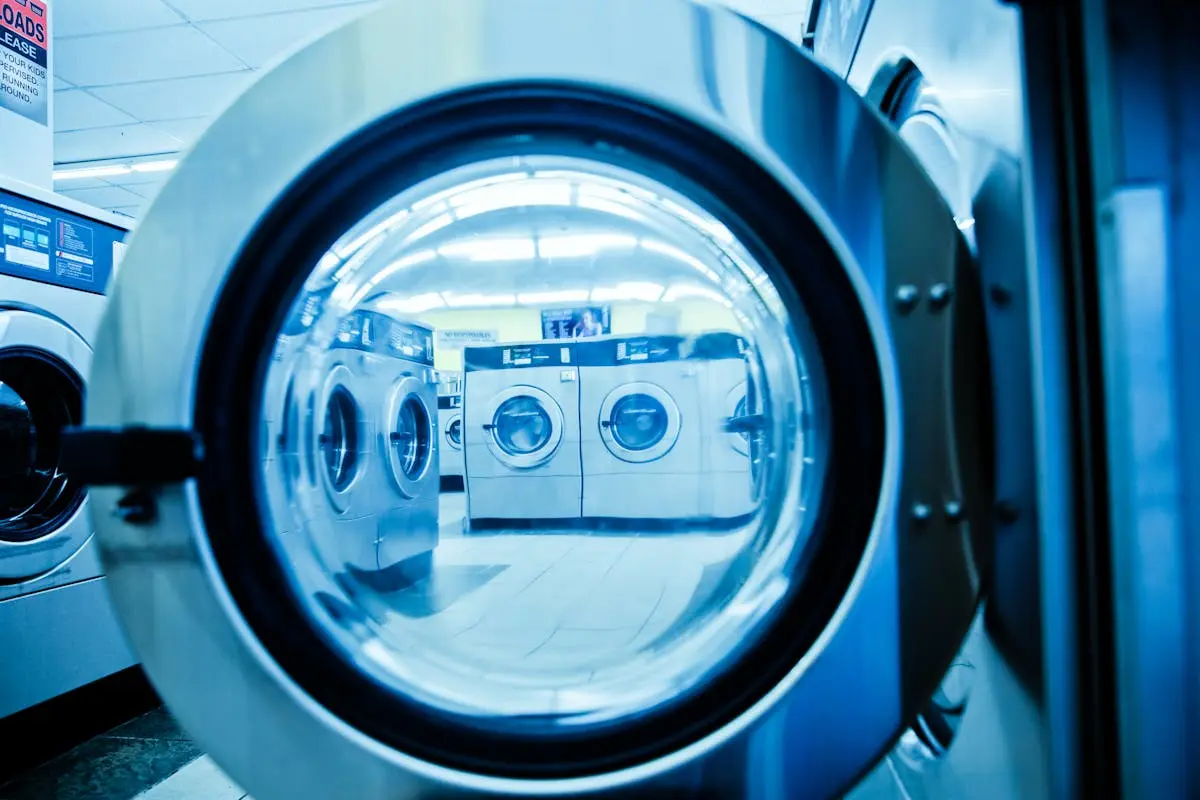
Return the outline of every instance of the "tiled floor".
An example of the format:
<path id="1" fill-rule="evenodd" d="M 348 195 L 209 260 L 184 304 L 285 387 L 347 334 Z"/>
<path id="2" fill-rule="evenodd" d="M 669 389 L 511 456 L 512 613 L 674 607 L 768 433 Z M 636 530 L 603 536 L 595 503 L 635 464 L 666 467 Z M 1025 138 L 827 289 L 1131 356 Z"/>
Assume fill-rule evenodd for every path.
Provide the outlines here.
<path id="1" fill-rule="evenodd" d="M 395 653 L 411 652 L 410 669 L 416 661 L 435 668 L 437 664 L 414 656 L 434 649 L 457 671 L 465 684 L 494 682 L 499 677 L 536 673 L 540 681 L 561 681 L 557 686 L 585 683 L 608 667 L 606 657 L 622 665 L 673 640 L 677 631 L 710 606 L 715 588 L 746 541 L 742 531 L 677 533 L 669 536 L 565 531 L 462 533 L 462 495 L 445 495 L 441 512 L 442 534 L 430 576 L 378 599 L 371 613 Z M 163 709 L 120 726 L 0 789 L 0 800 L 247 800 L 247 795 L 193 744 Z M 870 791 L 863 798 L 887 797 Z M 508 697 L 502 690 L 488 696 Z"/>
<path id="2" fill-rule="evenodd" d="M 0 800 L 129 800 L 173 777 L 202 755 L 199 749 L 182 731 L 166 711 L 160 709 L 133 720 L 80 746 L 0 788 Z M 165 795 L 161 797 L 188 797 L 203 798 L 209 795 Z M 243 795 L 233 795 L 234 800 Z"/>

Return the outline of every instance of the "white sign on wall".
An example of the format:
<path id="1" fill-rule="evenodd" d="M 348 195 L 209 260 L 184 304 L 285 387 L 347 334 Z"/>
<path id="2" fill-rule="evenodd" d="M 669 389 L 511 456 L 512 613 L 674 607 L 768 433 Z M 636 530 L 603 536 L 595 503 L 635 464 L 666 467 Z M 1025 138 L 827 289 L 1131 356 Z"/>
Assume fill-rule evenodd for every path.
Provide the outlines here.
<path id="1" fill-rule="evenodd" d="M 44 126 L 49 126 L 49 103 L 50 95 L 49 62 L 50 33 L 47 6 L 44 0 L 0 0 L 0 107 Z"/>
<path id="2" fill-rule="evenodd" d="M 443 349 L 461 349 L 468 346 L 486 345 L 497 343 L 500 334 L 495 330 L 454 330 L 438 329 L 436 333 L 436 347 Z"/>

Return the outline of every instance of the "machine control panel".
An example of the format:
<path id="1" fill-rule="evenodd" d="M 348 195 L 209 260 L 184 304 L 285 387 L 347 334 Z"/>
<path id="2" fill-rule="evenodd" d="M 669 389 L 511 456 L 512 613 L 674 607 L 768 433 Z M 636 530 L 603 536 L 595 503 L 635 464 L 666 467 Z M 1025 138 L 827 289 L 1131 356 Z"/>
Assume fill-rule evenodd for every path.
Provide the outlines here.
<path id="1" fill-rule="evenodd" d="M 124 251 L 126 230 L 8 191 L 0 191 L 0 273 L 95 294 L 104 294 Z"/>
<path id="2" fill-rule="evenodd" d="M 464 367 L 467 371 L 528 368 L 533 367 L 566 367 L 575 365 L 577 344 L 569 344 L 561 342 L 548 342 L 544 343 L 515 344 L 499 346 L 468 347 L 463 350 Z"/>
<path id="3" fill-rule="evenodd" d="M 348 349 L 379 354 L 429 366 L 433 366 L 433 337 L 431 329 L 417 324 L 401 322 L 381 313 L 370 311 L 358 311 L 341 319 L 332 347 L 339 349 Z"/>

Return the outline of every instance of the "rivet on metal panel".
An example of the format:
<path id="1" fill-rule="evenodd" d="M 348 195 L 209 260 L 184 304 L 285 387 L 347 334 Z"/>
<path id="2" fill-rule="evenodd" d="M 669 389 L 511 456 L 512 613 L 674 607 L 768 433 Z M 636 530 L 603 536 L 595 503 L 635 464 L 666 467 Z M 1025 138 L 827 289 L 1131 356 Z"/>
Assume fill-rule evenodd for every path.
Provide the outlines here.
<path id="1" fill-rule="evenodd" d="M 945 503 L 943 510 L 946 518 L 950 523 L 957 523 L 963 519 L 963 507 L 960 501 L 952 500 Z"/>
<path id="2" fill-rule="evenodd" d="M 898 310 L 902 313 L 908 313 L 915 309 L 920 299 L 920 291 L 915 285 L 902 285 L 896 290 L 895 297 Z"/>
<path id="3" fill-rule="evenodd" d="M 997 502 L 995 509 L 997 520 L 1002 523 L 1008 525 L 1015 523 L 1020 518 L 1020 511 L 1016 504 L 1010 500 L 1001 500 Z"/>
<path id="4" fill-rule="evenodd" d="M 935 312 L 941 311 L 948 306 L 953 296 L 953 291 L 949 285 L 945 283 L 939 283 L 930 288 L 930 299 L 931 309 Z"/>
<path id="5" fill-rule="evenodd" d="M 1013 296 L 1011 290 L 1007 287 L 1000 284 L 993 284 L 990 288 L 989 292 L 990 298 L 993 304 L 999 307 L 1007 307 L 1012 302 Z"/>
<path id="6" fill-rule="evenodd" d="M 920 521 L 924 521 L 929 519 L 932 513 L 932 510 L 929 505 L 922 503 L 917 503 L 912 506 L 911 513 L 914 520 Z"/>

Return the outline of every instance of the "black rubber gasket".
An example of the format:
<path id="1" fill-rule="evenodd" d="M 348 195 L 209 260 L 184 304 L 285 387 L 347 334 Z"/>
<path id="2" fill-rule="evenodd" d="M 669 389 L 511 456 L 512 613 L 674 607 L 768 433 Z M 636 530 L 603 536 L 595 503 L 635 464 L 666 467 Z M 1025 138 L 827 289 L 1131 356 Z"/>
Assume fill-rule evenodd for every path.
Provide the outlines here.
<path id="1" fill-rule="evenodd" d="M 512 778 L 569 778 L 616 770 L 670 754 L 728 724 L 775 686 L 814 643 L 847 591 L 871 531 L 882 478 L 885 441 L 884 402 L 879 366 L 866 318 L 846 272 L 821 231 L 790 194 L 754 160 L 718 136 L 686 120 L 624 97 L 574 86 L 539 84 L 483 88 L 433 100 L 377 122 L 324 155 L 268 209 L 234 264 L 212 312 L 198 371 L 194 423 L 208 450 L 197 483 L 202 514 L 218 568 L 252 631 L 291 678 L 330 712 L 377 741 L 415 757 L 455 769 Z M 830 411 L 830 462 L 814 530 L 815 547 L 805 572 L 772 625 L 736 664 L 702 688 L 666 707 L 608 727 L 546 732 L 546 727 L 514 721 L 501 730 L 450 717 L 398 694 L 356 668 L 333 648 L 293 593 L 261 521 L 258 403 L 275 336 L 309 271 L 333 242 L 378 206 L 417 182 L 464 163 L 516 153 L 567 153 L 620 163 L 636 160 L 674 174 L 672 185 L 707 207 L 739 237 L 772 275 L 786 303 L 808 319 L 824 359 Z"/>

